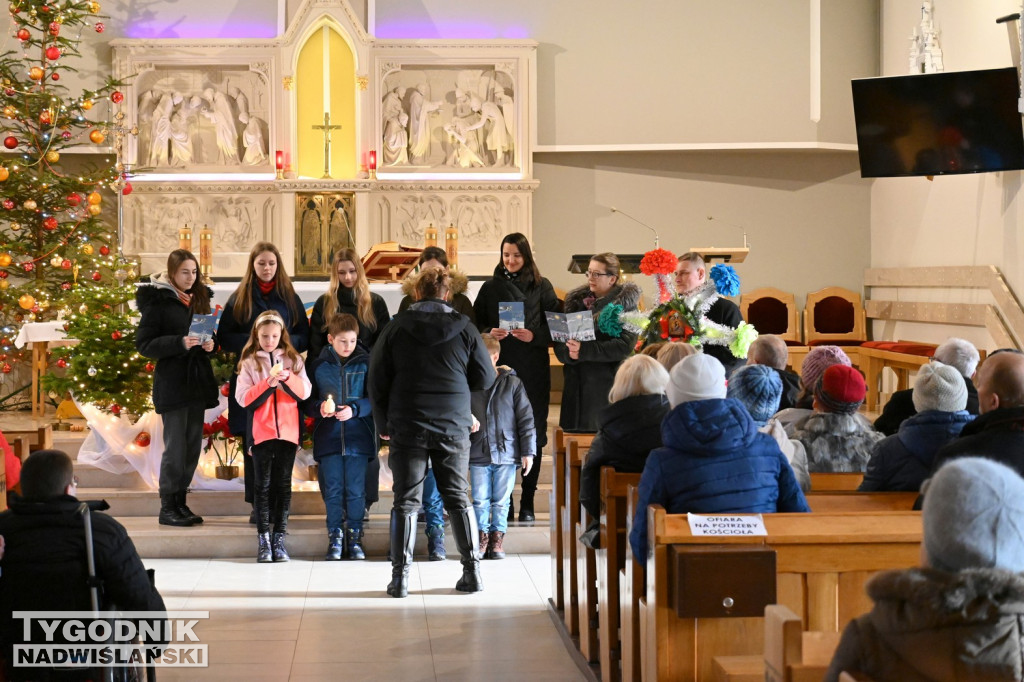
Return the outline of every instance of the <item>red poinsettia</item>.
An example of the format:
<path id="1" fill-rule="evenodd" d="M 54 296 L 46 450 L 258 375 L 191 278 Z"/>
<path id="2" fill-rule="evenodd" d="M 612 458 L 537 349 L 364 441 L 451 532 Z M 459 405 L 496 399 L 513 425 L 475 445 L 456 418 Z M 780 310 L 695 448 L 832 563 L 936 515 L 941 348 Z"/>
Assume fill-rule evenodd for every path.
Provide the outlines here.
<path id="1" fill-rule="evenodd" d="M 672 252 L 661 248 L 657 248 L 645 253 L 640 263 L 640 270 L 643 274 L 648 276 L 659 275 L 666 275 L 674 272 L 677 264 L 677 258 Z"/>
<path id="2" fill-rule="evenodd" d="M 206 450 L 212 447 L 221 467 L 232 465 L 238 453 L 238 443 L 230 431 L 230 427 L 226 413 L 222 413 L 219 417 L 212 422 L 203 424 L 203 435 L 206 439 Z M 218 447 L 218 443 L 223 443 L 222 447 Z M 220 451 L 223 447 L 223 457 Z"/>

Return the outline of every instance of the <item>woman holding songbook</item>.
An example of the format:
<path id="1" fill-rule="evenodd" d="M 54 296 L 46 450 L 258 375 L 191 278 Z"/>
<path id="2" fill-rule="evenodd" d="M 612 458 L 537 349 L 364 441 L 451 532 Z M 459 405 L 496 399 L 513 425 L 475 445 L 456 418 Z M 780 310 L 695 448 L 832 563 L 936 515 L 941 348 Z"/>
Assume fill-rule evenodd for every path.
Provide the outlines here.
<path id="1" fill-rule="evenodd" d="M 501 245 L 501 260 L 495 268 L 493 278 L 483 283 L 474 304 L 477 325 L 481 333 L 489 333 L 501 343 L 499 364 L 511 367 L 524 385 L 532 408 L 536 432 L 536 458 L 530 472 L 523 477 L 519 521 L 533 521 L 535 517 L 533 500 L 539 478 L 541 450 L 547 443 L 547 421 L 550 398 L 550 360 L 548 350 L 550 338 L 545 312 L 558 312 L 562 307 L 550 282 L 542 276 L 534 260 L 529 242 L 524 234 L 514 233 L 504 236 Z M 499 319 L 499 307 L 505 311 Z"/>
<path id="2" fill-rule="evenodd" d="M 203 339 L 192 332 L 194 315 L 209 315 L 212 290 L 199 279 L 197 258 L 188 250 L 178 249 L 169 253 L 167 271 L 153 276 L 150 283 L 138 286 L 136 298 L 141 317 L 136 334 L 136 348 L 141 355 L 156 361 L 153 377 L 153 404 L 163 423 L 164 451 L 160 462 L 159 489 L 161 504 L 158 522 L 163 525 L 191 526 L 204 521 L 189 509 L 186 503 L 187 489 L 193 477 L 201 451 L 205 410 L 218 405 L 218 391 L 209 356 L 217 346 L 214 338 Z"/>
<path id="3" fill-rule="evenodd" d="M 635 311 L 641 298 L 641 289 L 631 282 L 621 283 L 619 259 L 612 253 L 603 253 L 592 256 L 586 273 L 587 283 L 568 292 L 565 301 L 565 314 L 589 310 L 593 318 L 593 340 L 579 340 L 571 338 L 564 343 L 555 343 L 555 354 L 564 365 L 564 386 L 561 406 L 560 425 L 564 431 L 592 432 L 597 430 L 599 413 L 608 403 L 608 394 L 614 383 L 616 371 L 624 359 L 631 355 L 638 337 L 624 328 L 619 320 L 619 313 Z"/>

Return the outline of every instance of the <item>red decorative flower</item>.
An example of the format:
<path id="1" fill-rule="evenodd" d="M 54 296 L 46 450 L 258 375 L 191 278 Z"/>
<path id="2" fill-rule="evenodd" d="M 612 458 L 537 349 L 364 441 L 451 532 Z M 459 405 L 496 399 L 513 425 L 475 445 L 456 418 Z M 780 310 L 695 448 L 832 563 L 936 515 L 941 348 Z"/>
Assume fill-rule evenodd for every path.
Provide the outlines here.
<path id="1" fill-rule="evenodd" d="M 640 265 L 640 271 L 645 275 L 650 276 L 660 274 L 670 274 L 674 272 L 677 264 L 677 258 L 672 252 L 661 248 L 658 248 L 645 253 Z"/>

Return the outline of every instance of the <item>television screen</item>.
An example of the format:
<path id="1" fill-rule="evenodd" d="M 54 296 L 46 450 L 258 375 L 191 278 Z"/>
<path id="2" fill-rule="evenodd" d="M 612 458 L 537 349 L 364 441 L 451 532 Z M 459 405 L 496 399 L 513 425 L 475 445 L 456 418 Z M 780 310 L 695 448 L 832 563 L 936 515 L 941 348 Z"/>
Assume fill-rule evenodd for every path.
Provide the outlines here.
<path id="1" fill-rule="evenodd" d="M 1018 78 L 1016 68 L 861 79 L 851 81 L 862 177 L 919 176 L 1024 169 L 1024 139 L 1021 116 L 1018 110 Z"/>

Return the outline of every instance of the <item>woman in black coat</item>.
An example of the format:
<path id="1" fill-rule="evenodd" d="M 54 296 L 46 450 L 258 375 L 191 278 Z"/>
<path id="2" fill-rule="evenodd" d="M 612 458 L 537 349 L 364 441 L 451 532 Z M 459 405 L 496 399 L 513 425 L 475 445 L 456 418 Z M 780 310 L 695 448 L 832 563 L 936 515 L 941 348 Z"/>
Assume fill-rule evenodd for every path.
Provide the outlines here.
<path id="1" fill-rule="evenodd" d="M 496 266 L 492 279 L 484 282 L 476 298 L 474 308 L 478 327 L 482 333 L 489 333 L 501 342 L 501 353 L 499 363 L 513 368 L 525 387 L 532 407 L 537 438 L 536 459 L 530 471 L 522 480 L 519 521 L 534 521 L 534 497 L 539 477 L 542 448 L 547 444 L 547 422 L 550 399 L 550 359 L 548 349 L 551 343 L 545 312 L 558 312 L 561 306 L 550 282 L 542 277 L 532 255 L 531 247 L 525 235 L 517 232 L 504 236 L 501 246 L 501 262 Z M 508 330 L 499 328 L 498 305 L 502 302 L 523 302 L 525 323 L 522 329 Z"/>
<path id="2" fill-rule="evenodd" d="M 341 313 L 353 315 L 357 320 L 359 327 L 357 340 L 369 353 L 391 318 L 386 303 L 380 295 L 371 292 L 360 258 L 353 248 L 341 248 L 333 253 L 331 275 L 328 292 L 320 296 L 314 304 L 310 320 L 310 332 L 307 357 L 316 360 L 327 345 L 327 325 L 334 316 Z M 373 457 L 369 462 L 366 473 L 366 511 L 379 500 L 379 485 L 380 465 L 378 457 Z"/>
<path id="3" fill-rule="evenodd" d="M 609 333 L 601 329 L 599 323 L 600 314 L 609 304 L 618 304 L 625 312 L 636 311 L 641 295 L 639 287 L 632 283 L 618 284 L 620 272 L 618 257 L 611 253 L 602 253 L 591 257 L 587 272 L 588 284 L 567 292 L 565 303 L 565 313 L 589 310 L 593 313 L 596 340 L 590 341 L 571 341 L 555 344 L 555 354 L 564 365 L 564 385 L 560 416 L 560 426 L 564 431 L 591 432 L 597 431 L 599 411 L 608 404 L 608 393 L 614 382 L 615 374 L 622 361 L 631 355 L 636 344 L 637 335 L 620 328 L 616 333 Z"/>
<path id="4" fill-rule="evenodd" d="M 136 334 L 136 348 L 142 356 L 157 360 L 153 378 L 153 404 L 163 423 L 164 452 L 161 459 L 159 485 L 161 504 L 158 523 L 165 525 L 190 526 L 204 521 L 189 509 L 186 503 L 187 489 L 193 477 L 201 453 L 204 411 L 218 404 L 218 389 L 209 357 L 217 343 L 213 338 L 204 342 L 189 333 L 194 314 L 210 314 L 211 289 L 198 279 L 198 259 L 187 250 L 177 249 L 168 256 L 167 272 L 153 276 L 151 283 L 138 286 L 136 298 L 141 318 Z"/>
<path id="5" fill-rule="evenodd" d="M 468 278 L 462 273 L 449 271 L 449 265 L 446 252 L 438 246 L 428 246 L 422 251 L 418 260 L 417 268 L 418 272 L 434 267 L 440 267 L 449 272 L 451 283 L 451 306 L 459 313 L 465 315 L 475 324 L 475 313 L 473 304 L 465 294 L 468 289 Z M 398 312 L 404 311 L 416 301 L 415 286 L 415 277 L 411 276 L 402 281 L 402 291 L 404 295 L 400 303 Z"/>
<path id="6" fill-rule="evenodd" d="M 250 252 L 246 271 L 236 290 L 229 298 L 221 316 L 218 329 L 218 341 L 224 351 L 240 354 L 249 338 L 253 324 L 259 315 L 270 310 L 277 312 L 286 323 L 292 345 L 300 353 L 308 349 L 309 325 L 301 299 L 295 292 L 277 247 L 269 242 L 258 242 Z M 234 436 L 244 436 L 243 451 L 248 458 L 250 442 L 247 427 L 246 411 L 235 399 L 237 374 L 232 373 L 228 396 L 229 429 Z M 253 503 L 253 467 L 249 458 L 244 468 L 245 502 Z M 255 523 L 253 515 L 250 520 Z"/>

